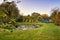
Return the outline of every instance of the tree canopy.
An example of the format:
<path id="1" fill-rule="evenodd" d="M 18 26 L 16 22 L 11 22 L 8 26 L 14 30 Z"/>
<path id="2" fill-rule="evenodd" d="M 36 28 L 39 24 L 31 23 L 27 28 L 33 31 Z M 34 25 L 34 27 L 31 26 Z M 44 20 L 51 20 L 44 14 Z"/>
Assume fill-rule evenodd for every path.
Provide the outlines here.
<path id="1" fill-rule="evenodd" d="M 59 9 L 55 9 L 52 11 L 51 18 L 55 24 L 60 25 L 60 9 L 58 8 Z"/>
<path id="2" fill-rule="evenodd" d="M 7 24 L 11 25 L 10 24 L 13 26 L 16 26 L 16 21 L 15 21 L 19 16 L 19 11 L 17 6 L 14 1 L 10 2 L 4 2 L 1 4 L 0 5 L 0 25 L 3 24 L 1 25 L 5 24 L 3 25 Z"/>
<path id="3" fill-rule="evenodd" d="M 19 13 L 19 11 L 15 3 L 13 1 L 11 2 L 6 2 L 1 4 L 0 7 L 0 13 L 1 11 L 5 13 L 3 14 L 5 14 L 10 18 L 14 18 L 18 17 Z"/>

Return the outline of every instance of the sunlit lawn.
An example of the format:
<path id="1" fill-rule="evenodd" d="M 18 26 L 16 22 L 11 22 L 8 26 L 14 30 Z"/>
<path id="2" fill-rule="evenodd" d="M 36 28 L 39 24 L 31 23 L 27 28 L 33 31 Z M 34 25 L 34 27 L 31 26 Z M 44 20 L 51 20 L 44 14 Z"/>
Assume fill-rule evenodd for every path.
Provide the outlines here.
<path id="1" fill-rule="evenodd" d="M 30 30 L 16 30 L 16 29 L 12 32 L 8 31 L 10 30 L 5 30 L 5 31 L 4 33 L 4 29 L 0 29 L 0 40 L 60 40 L 60 26 L 57 26 L 52 23 L 39 23 L 43 25 L 39 28 L 37 28 Z"/>

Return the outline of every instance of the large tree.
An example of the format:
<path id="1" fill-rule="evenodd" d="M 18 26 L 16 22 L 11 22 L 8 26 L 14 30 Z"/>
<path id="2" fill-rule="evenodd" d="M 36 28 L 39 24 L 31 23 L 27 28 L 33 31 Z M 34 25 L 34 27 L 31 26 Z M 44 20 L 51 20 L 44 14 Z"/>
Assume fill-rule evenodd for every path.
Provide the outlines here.
<path id="1" fill-rule="evenodd" d="M 14 2 L 14 1 L 10 2 L 5 2 L 1 4 L 0 5 L 0 14 L 4 13 L 2 14 L 5 14 L 1 17 L 3 17 L 3 21 L 6 22 L 12 21 L 10 20 L 12 19 L 16 19 L 19 15 L 19 11 L 15 3 Z"/>
<path id="2" fill-rule="evenodd" d="M 0 27 L 3 27 L 3 28 L 6 27 L 8 29 L 12 27 L 13 28 L 13 27 L 18 27 L 18 23 L 17 24 L 15 20 L 21 15 L 19 15 L 19 11 L 14 1 L 11 2 L 4 1 L 2 4 L 0 4 Z M 10 27 L 8 28 L 8 27 Z M 6 26 L 5 26 L 6 25 Z M 9 26 L 10 25 L 10 26 Z"/>
<path id="3" fill-rule="evenodd" d="M 1 4 L 0 6 L 0 10 L 6 14 L 6 16 L 8 16 L 10 18 L 14 18 L 18 17 L 19 11 L 15 3 L 14 2 L 14 1 L 10 2 L 6 2 Z"/>
<path id="4" fill-rule="evenodd" d="M 51 18 L 55 24 L 60 25 L 60 9 L 58 8 L 52 10 Z"/>

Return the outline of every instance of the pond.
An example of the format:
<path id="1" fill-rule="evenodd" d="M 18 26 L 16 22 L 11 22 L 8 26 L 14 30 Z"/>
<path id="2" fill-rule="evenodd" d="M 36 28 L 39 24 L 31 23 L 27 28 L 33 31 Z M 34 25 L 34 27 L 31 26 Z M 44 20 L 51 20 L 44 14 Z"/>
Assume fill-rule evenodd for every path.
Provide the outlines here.
<path id="1" fill-rule="evenodd" d="M 26 25 L 28 24 L 22 24 L 16 29 L 25 30 L 32 29 L 41 27 L 41 25 L 36 25 L 32 24 Z"/>

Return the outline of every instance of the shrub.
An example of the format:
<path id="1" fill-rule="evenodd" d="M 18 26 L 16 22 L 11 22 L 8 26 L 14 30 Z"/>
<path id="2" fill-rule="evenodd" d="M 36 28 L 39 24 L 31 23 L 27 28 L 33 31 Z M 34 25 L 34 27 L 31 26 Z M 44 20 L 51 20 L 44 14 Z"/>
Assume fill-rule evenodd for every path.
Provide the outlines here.
<path id="1" fill-rule="evenodd" d="M 11 24 L 2 24 L 2 28 L 11 30 L 16 29 L 14 28 L 16 27 Z"/>

